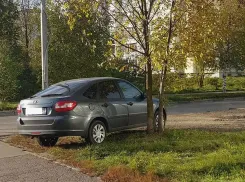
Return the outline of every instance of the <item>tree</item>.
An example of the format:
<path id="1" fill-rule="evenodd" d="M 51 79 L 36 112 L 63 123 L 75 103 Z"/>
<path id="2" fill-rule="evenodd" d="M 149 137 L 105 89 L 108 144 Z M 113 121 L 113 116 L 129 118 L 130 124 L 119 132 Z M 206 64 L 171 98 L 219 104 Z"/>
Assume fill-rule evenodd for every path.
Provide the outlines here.
<path id="1" fill-rule="evenodd" d="M 111 25 L 114 27 L 111 27 L 111 34 L 108 34 L 113 42 L 118 46 L 121 46 L 126 48 L 137 53 L 141 58 L 141 62 L 146 68 L 146 82 L 147 104 L 147 132 L 150 133 L 154 132 L 153 125 L 153 120 L 154 115 L 153 111 L 152 90 L 152 54 L 153 48 L 151 44 L 151 30 L 154 30 L 154 26 L 153 21 L 160 11 L 162 1 L 158 0 L 140 0 L 142 1 L 135 0 L 131 1 L 127 0 L 126 1 L 116 0 L 109 1 L 101 0 L 90 1 L 82 0 L 76 1 L 74 0 L 65 5 L 68 7 L 73 7 L 73 11 L 68 12 L 68 16 L 73 18 L 71 18 L 71 22 L 75 22 L 77 17 L 81 16 L 81 11 L 82 13 L 87 12 L 82 16 L 92 16 L 95 12 L 98 19 L 102 17 L 107 17 L 112 21 Z M 130 39 L 137 43 L 139 47 L 130 46 L 128 40 Z M 96 22 L 99 23 L 100 19 Z"/>
<path id="2" fill-rule="evenodd" d="M 22 28 L 20 28 L 19 35 L 20 33 L 19 40 L 20 44 L 22 47 L 23 52 L 25 56 L 23 60 L 22 60 L 24 68 L 24 70 L 21 75 L 20 78 L 22 82 L 22 90 L 23 98 L 29 97 L 31 95 L 35 93 L 38 89 L 37 80 L 37 76 L 34 71 L 31 65 L 31 59 L 33 59 L 33 56 L 31 51 L 33 46 L 33 42 L 35 41 L 37 31 L 37 27 L 40 21 L 38 22 L 34 22 L 33 19 L 34 15 L 35 17 L 36 10 L 38 7 L 36 0 L 18 0 L 19 14 L 18 22 L 17 25 Z"/>
<path id="3" fill-rule="evenodd" d="M 164 100 L 163 95 L 164 97 L 164 88 L 167 74 L 169 58 L 170 54 L 170 47 L 172 43 L 173 29 L 173 12 L 175 7 L 176 1 L 174 0 L 172 0 L 170 3 L 169 20 L 167 21 L 168 23 L 163 24 L 163 27 L 168 27 L 167 29 L 166 36 L 163 37 L 166 37 L 165 43 L 166 47 L 162 50 L 165 50 L 165 55 L 163 59 L 165 61 L 161 61 L 161 70 L 160 77 L 159 96 L 159 115 L 158 128 L 154 130 L 158 130 L 161 134 L 162 133 L 165 127 L 165 122 L 163 114 Z M 159 45 L 155 46 L 158 47 Z M 164 123 L 162 122 L 163 120 L 164 122 Z M 161 53 L 160 54 L 161 56 Z"/>
<path id="4" fill-rule="evenodd" d="M 19 79 L 22 73 L 23 69 L 22 58 L 23 60 L 23 53 L 18 43 L 18 27 L 15 23 L 18 19 L 18 12 L 16 4 L 9 0 L 0 1 L 0 23 L 1 21 L 0 28 L 0 100 L 4 101 L 20 99 L 22 93 L 18 90 L 21 88 L 21 82 Z"/>
<path id="5" fill-rule="evenodd" d="M 190 4 L 188 9 L 187 20 L 187 24 L 185 28 L 185 32 L 181 33 L 181 40 L 185 45 L 185 49 L 188 56 L 195 63 L 198 80 L 199 87 L 203 87 L 203 83 L 206 72 L 213 71 L 217 68 L 217 64 L 216 60 L 217 56 L 217 50 L 216 45 L 218 38 L 218 33 L 217 28 L 218 8 L 215 2 L 211 0 L 209 1 L 200 1 L 190 0 Z"/>
<path id="6" fill-rule="evenodd" d="M 186 56 L 182 41 L 180 36 L 181 32 L 186 25 L 187 19 L 186 21 L 186 16 L 189 4 L 188 5 L 188 1 L 176 0 L 170 0 L 164 2 L 164 8 L 163 12 L 166 12 L 161 16 L 157 17 L 154 22 L 156 24 L 156 28 L 153 33 L 153 40 L 154 50 L 152 54 L 154 63 L 154 69 L 158 71 L 159 75 L 159 111 L 163 110 L 164 103 L 165 101 L 164 97 L 165 89 L 172 83 L 168 83 L 168 75 L 170 74 L 170 70 L 177 72 L 184 69 L 186 65 Z M 166 122 L 164 119 L 162 111 L 159 113 L 158 128 L 155 129 L 161 133 L 164 131 Z"/>
<path id="7" fill-rule="evenodd" d="M 223 86 L 225 92 L 225 78 L 227 70 L 233 68 L 240 69 L 240 70 L 244 69 L 244 47 L 245 43 L 243 38 L 245 34 L 244 31 L 244 5 L 239 0 L 205 1 L 197 1 L 191 0 L 192 7 L 191 5 L 188 12 L 188 23 L 186 27 L 186 33 L 182 34 L 181 39 L 185 44 L 189 57 L 195 62 L 199 80 L 199 86 L 202 87 L 205 74 L 208 71 L 213 71 L 219 69 L 223 70 L 224 79 Z"/>
<path id="8" fill-rule="evenodd" d="M 244 20 L 245 12 L 245 4 L 238 0 L 224 0 L 219 2 L 219 13 L 218 24 L 217 28 L 219 32 L 219 36 L 220 38 L 217 42 L 218 55 L 219 61 L 219 67 L 223 72 L 223 91 L 226 92 L 226 78 L 227 70 L 234 68 L 237 70 L 243 70 L 245 67 L 245 18 Z"/>
<path id="9" fill-rule="evenodd" d="M 109 30 L 105 27 L 101 26 L 95 22 L 97 20 L 93 17 L 86 18 L 85 16 L 78 18 L 76 24 L 73 25 L 72 30 L 68 24 L 68 17 L 64 15 L 61 10 L 60 6 L 50 3 L 48 7 L 49 27 L 49 69 L 50 83 L 55 83 L 64 80 L 84 77 L 103 76 L 105 72 L 101 65 L 106 59 L 106 53 L 109 47 L 107 46 L 108 38 L 105 32 Z"/>

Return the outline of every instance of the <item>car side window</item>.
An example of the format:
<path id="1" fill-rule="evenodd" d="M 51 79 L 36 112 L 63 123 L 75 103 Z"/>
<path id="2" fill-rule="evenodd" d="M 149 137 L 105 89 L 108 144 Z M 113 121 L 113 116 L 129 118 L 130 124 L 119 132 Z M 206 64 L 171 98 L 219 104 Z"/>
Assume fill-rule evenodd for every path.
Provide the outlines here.
<path id="1" fill-rule="evenodd" d="M 133 98 L 135 99 L 139 97 L 140 95 L 141 97 L 141 92 L 136 88 L 130 84 L 126 82 L 122 81 L 118 81 L 118 84 L 123 93 L 125 98 L 127 99 L 131 99 Z"/>
<path id="2" fill-rule="evenodd" d="M 99 98 L 102 99 L 121 99 L 120 94 L 114 82 L 112 81 L 106 81 L 99 83 Z"/>
<path id="3" fill-rule="evenodd" d="M 96 99 L 97 91 L 97 84 L 95 84 L 93 85 L 85 91 L 83 95 L 87 98 L 90 99 Z"/>

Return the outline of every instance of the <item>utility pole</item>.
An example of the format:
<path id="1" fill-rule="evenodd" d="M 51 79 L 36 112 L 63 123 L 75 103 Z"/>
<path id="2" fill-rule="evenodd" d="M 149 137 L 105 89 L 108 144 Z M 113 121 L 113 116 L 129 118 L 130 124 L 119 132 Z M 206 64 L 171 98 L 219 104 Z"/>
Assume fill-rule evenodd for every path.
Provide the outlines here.
<path id="1" fill-rule="evenodd" d="M 48 87 L 48 50 L 47 33 L 47 22 L 46 5 L 46 0 L 41 0 L 41 45 L 42 63 L 42 89 L 44 89 Z"/>

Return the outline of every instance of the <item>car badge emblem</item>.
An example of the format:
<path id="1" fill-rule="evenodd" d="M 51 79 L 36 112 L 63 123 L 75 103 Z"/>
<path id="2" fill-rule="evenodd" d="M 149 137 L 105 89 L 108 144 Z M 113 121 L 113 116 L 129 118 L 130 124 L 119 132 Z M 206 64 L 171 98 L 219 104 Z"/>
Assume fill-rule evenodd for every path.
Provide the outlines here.
<path id="1" fill-rule="evenodd" d="M 32 102 L 35 104 L 37 104 L 39 102 L 36 100 Z"/>

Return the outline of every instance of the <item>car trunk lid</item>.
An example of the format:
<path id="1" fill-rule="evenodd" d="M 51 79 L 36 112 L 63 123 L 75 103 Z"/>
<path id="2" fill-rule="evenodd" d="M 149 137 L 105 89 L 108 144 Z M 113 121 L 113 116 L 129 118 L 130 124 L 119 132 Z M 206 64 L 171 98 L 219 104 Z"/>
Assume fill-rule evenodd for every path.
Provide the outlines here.
<path id="1" fill-rule="evenodd" d="M 54 111 L 54 106 L 57 102 L 62 100 L 69 99 L 69 97 L 67 96 L 62 96 L 57 97 L 44 97 L 32 98 L 24 100 L 23 99 L 20 103 L 21 112 L 21 116 L 38 116 L 53 115 L 52 111 Z"/>
<path id="2" fill-rule="evenodd" d="M 55 118 L 55 117 L 60 115 L 60 113 L 56 113 L 56 111 L 54 109 L 54 105 L 59 101 L 66 100 L 70 98 L 67 96 L 62 96 L 64 97 L 58 96 L 60 97 L 50 97 L 46 98 L 46 97 L 31 98 L 23 100 L 20 102 L 20 106 L 21 112 L 19 115 L 20 119 L 22 124 L 27 125 L 36 125 L 51 124 L 54 122 Z"/>

